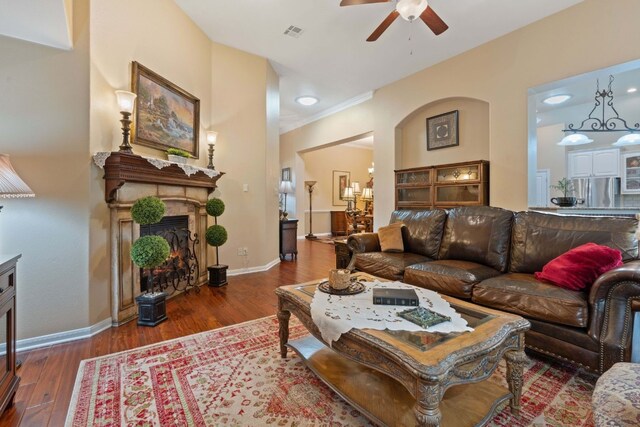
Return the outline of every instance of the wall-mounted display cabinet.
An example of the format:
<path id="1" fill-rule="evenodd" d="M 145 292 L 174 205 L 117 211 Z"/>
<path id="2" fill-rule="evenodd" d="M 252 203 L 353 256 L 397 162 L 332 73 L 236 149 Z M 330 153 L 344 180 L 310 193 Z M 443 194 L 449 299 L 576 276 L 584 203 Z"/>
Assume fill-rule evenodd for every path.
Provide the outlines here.
<path id="1" fill-rule="evenodd" d="M 489 205 L 489 162 L 483 160 L 475 161 L 398 170 L 396 172 L 395 194 L 396 200 L 396 209 L 419 209 L 446 208 L 469 205 Z"/>

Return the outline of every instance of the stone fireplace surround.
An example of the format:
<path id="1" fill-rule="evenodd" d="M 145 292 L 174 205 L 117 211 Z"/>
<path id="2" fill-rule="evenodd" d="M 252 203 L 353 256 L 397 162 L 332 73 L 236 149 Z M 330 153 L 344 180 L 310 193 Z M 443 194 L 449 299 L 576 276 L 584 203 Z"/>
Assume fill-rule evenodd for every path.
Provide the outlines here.
<path id="1" fill-rule="evenodd" d="M 137 317 L 137 306 L 134 298 L 141 294 L 139 269 L 132 262 L 129 256 L 131 245 L 140 235 L 140 226 L 132 221 L 131 207 L 139 197 L 156 196 L 166 203 L 166 216 L 187 215 L 190 233 L 197 234 L 199 241 L 195 246 L 195 251 L 200 267 L 199 277 L 195 281 L 198 286 L 207 282 L 207 267 L 209 263 L 207 246 L 204 240 L 208 217 L 205 207 L 209 195 L 216 187 L 216 183 L 223 173 L 210 177 L 201 170 L 189 176 L 175 164 L 169 165 L 160 169 L 150 163 L 143 157 L 114 151 L 104 162 L 105 198 L 111 211 L 110 220 L 111 312 L 113 326 L 125 323 Z"/>

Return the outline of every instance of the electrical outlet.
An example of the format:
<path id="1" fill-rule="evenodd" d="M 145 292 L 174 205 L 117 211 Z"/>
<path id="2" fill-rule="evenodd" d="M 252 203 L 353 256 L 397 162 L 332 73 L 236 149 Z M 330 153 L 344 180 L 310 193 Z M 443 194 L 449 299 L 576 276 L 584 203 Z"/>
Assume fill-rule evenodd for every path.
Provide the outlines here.
<path id="1" fill-rule="evenodd" d="M 248 249 L 245 247 L 239 247 L 237 250 L 237 255 L 240 256 L 247 256 L 248 254 Z"/>

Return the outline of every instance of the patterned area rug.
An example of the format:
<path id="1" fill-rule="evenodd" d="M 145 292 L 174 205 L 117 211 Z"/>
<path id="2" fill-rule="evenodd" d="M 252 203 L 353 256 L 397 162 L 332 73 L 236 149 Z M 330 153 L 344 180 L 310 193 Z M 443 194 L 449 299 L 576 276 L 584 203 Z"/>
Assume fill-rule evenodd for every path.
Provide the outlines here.
<path id="1" fill-rule="evenodd" d="M 371 426 L 361 414 L 336 395 L 310 372 L 293 352 L 283 361 L 279 355 L 277 319 L 274 316 L 189 336 L 102 357 L 81 361 L 67 418 L 66 426 L 295 426 Z M 492 426 L 593 426 L 590 400 L 596 377 L 570 367 L 532 359 L 526 369 L 520 420 L 511 416 L 507 406 L 488 424 Z M 290 326 L 290 340 L 296 339 L 308 333 L 292 315 Z M 504 382 L 505 367 L 501 365 L 494 380 Z"/>

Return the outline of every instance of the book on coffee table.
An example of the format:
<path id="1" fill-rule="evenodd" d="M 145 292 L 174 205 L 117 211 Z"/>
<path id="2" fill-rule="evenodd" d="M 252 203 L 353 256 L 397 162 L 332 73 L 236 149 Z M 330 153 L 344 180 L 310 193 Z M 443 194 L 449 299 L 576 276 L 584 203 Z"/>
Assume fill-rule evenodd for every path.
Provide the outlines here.
<path id="1" fill-rule="evenodd" d="M 373 304 L 380 305 L 389 305 L 412 306 L 419 306 L 419 299 L 414 289 L 379 288 L 373 288 Z"/>

